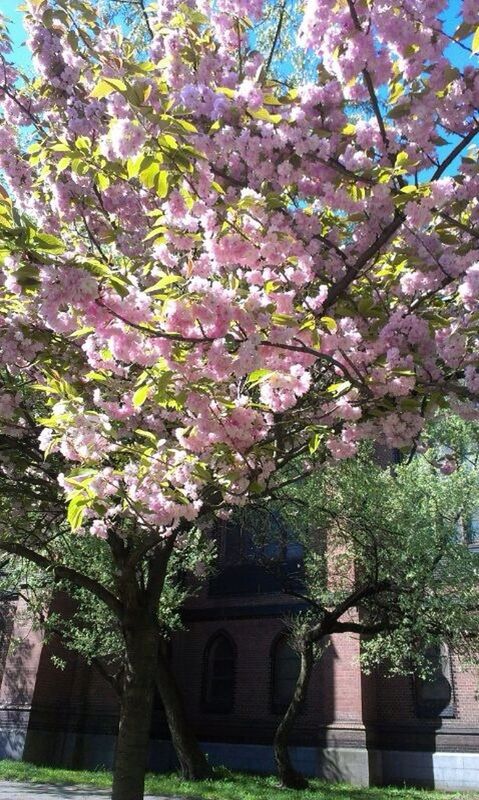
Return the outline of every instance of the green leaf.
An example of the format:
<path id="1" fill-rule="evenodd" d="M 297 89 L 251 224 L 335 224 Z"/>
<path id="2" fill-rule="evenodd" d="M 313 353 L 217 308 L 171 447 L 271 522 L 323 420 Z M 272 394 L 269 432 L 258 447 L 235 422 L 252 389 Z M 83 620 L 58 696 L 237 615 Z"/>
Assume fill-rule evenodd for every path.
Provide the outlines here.
<path id="1" fill-rule="evenodd" d="M 99 372 L 93 371 L 89 371 L 91 372 L 88 372 L 86 376 L 85 376 L 87 380 L 91 380 L 99 382 L 104 382 L 108 380 L 107 375 L 104 374 Z"/>
<path id="2" fill-rule="evenodd" d="M 59 142 L 51 147 L 50 149 L 55 152 L 63 152 L 74 153 L 74 149 L 73 151 L 72 148 L 68 143 L 64 142 Z"/>
<path id="3" fill-rule="evenodd" d="M 165 198 L 167 196 L 169 187 L 169 173 L 165 170 L 161 170 L 158 174 L 155 181 L 155 186 L 157 195 L 161 198 Z"/>
<path id="4" fill-rule="evenodd" d="M 190 122 L 184 119 L 176 118 L 175 123 L 179 125 L 185 131 L 194 133 L 198 132 L 196 126 L 194 125 Z"/>
<path id="5" fill-rule="evenodd" d="M 58 161 L 57 166 L 57 172 L 59 173 L 63 172 L 66 168 L 70 166 L 71 162 L 71 157 L 69 156 L 64 156 Z"/>
<path id="6" fill-rule="evenodd" d="M 136 429 L 135 432 L 138 436 L 142 437 L 149 440 L 150 441 L 155 444 L 157 443 L 157 436 L 150 431 L 148 431 L 141 429 Z"/>
<path id="7" fill-rule="evenodd" d="M 133 395 L 133 404 L 135 408 L 139 408 L 143 405 L 147 398 L 149 393 L 149 386 L 146 384 L 136 390 Z"/>
<path id="8" fill-rule="evenodd" d="M 351 383 L 348 381 L 342 381 L 329 385 L 326 392 L 337 395 L 349 390 L 351 387 Z"/>
<path id="9" fill-rule="evenodd" d="M 328 316 L 323 316 L 325 317 L 321 317 L 321 321 L 326 328 L 327 328 L 330 333 L 335 333 L 337 330 L 337 325 L 336 321 L 332 318 Z"/>
<path id="10" fill-rule="evenodd" d="M 400 152 L 396 154 L 395 165 L 398 166 L 403 166 L 409 163 L 409 156 L 407 152 L 403 151 Z"/>
<path id="11" fill-rule="evenodd" d="M 211 188 L 215 190 L 217 193 L 221 194 L 225 194 L 225 190 L 224 189 L 218 182 L 214 181 L 211 184 Z"/>
<path id="12" fill-rule="evenodd" d="M 149 287 L 146 291 L 150 293 L 163 289 L 170 285 L 183 282 L 184 280 L 183 276 L 177 275 L 165 275 L 158 280 L 153 286 Z"/>
<path id="13" fill-rule="evenodd" d="M 104 191 L 109 188 L 110 184 L 110 180 L 108 176 L 103 172 L 98 172 L 96 176 L 96 182 L 99 190 Z"/>
<path id="14" fill-rule="evenodd" d="M 53 235 L 49 234 L 40 233 L 36 232 L 33 238 L 33 245 L 42 251 L 57 253 L 63 252 L 65 248 L 60 239 Z"/>
<path id="15" fill-rule="evenodd" d="M 133 178 L 138 176 L 142 163 L 144 159 L 144 155 L 140 154 L 134 158 L 127 160 L 127 172 L 128 178 Z"/>
<path id="16" fill-rule="evenodd" d="M 320 434 L 316 432 L 309 441 L 308 444 L 308 449 L 310 454 L 314 454 L 317 450 L 321 442 L 321 438 Z"/>
<path id="17" fill-rule="evenodd" d="M 275 324 L 284 325 L 290 325 L 295 323 L 296 319 L 293 315 L 284 313 L 275 312 L 272 316 L 272 320 Z"/>
<path id="18" fill-rule="evenodd" d="M 174 137 L 170 134 L 164 134 L 159 138 L 158 143 L 160 146 L 165 145 L 171 149 L 178 149 L 178 144 Z"/>
<path id="19" fill-rule="evenodd" d="M 216 91 L 232 99 L 234 99 L 235 95 L 235 90 L 232 89 L 228 87 L 217 87 Z"/>
<path id="20" fill-rule="evenodd" d="M 67 520 L 71 527 L 72 531 L 78 530 L 81 526 L 88 502 L 83 493 L 75 493 L 68 504 Z"/>
<path id="21" fill-rule="evenodd" d="M 160 164 L 151 157 L 147 157 L 143 160 L 139 175 L 140 182 L 147 188 L 154 188 L 157 176 L 160 170 Z"/>
<path id="22" fill-rule="evenodd" d="M 249 112 L 254 119 L 260 120 L 274 124 L 281 122 L 282 118 L 280 114 L 271 114 L 266 108 L 262 108 L 255 111 L 251 111 Z"/>
<path id="23" fill-rule="evenodd" d="M 121 92 L 126 91 L 127 87 L 124 81 L 116 78 L 102 78 L 94 88 L 90 94 L 90 97 L 98 99 L 102 99 L 110 94 L 114 91 L 119 91 Z"/>
<path id="24" fill-rule="evenodd" d="M 471 48 L 473 53 L 478 53 L 479 51 L 479 27 L 478 25 L 474 34 L 472 41 Z"/>
<path id="25" fill-rule="evenodd" d="M 94 332 L 94 328 L 90 326 L 85 326 L 75 331 L 69 335 L 69 338 L 74 339 L 82 337 Z"/>
<path id="26" fill-rule="evenodd" d="M 280 100 L 274 95 L 270 94 L 266 94 L 268 95 L 264 95 L 263 102 L 267 105 L 279 106 L 282 104 Z"/>
<path id="27" fill-rule="evenodd" d="M 257 369 L 249 374 L 246 380 L 249 385 L 253 386 L 258 384 L 272 375 L 276 373 L 269 369 Z"/>

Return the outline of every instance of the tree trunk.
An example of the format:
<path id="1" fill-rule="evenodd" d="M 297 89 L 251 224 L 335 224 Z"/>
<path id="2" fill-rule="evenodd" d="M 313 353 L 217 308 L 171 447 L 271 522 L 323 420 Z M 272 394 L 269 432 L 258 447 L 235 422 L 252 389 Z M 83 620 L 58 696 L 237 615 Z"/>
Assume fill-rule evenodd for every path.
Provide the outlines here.
<path id="1" fill-rule="evenodd" d="M 212 776 L 212 771 L 203 752 L 200 747 L 186 717 L 182 698 L 172 670 L 164 653 L 159 647 L 156 675 L 156 683 L 164 708 L 174 748 L 179 762 L 181 776 L 188 780 L 199 780 Z"/>
<path id="2" fill-rule="evenodd" d="M 292 699 L 276 731 L 274 739 L 274 754 L 280 780 L 282 785 L 287 788 L 298 789 L 305 789 L 308 785 L 307 781 L 302 774 L 295 770 L 291 762 L 288 750 L 288 742 L 302 703 L 305 698 L 311 674 L 313 663 L 313 649 L 311 644 L 307 643 L 302 647 L 300 670 Z"/>
<path id="3" fill-rule="evenodd" d="M 125 671 L 120 706 L 120 718 L 116 749 L 112 795 L 112 800 L 144 800 L 144 783 L 149 747 L 154 688 L 154 678 L 158 648 L 158 635 L 155 622 L 145 610 L 137 608 L 127 614 L 124 619 L 125 651 Z"/>

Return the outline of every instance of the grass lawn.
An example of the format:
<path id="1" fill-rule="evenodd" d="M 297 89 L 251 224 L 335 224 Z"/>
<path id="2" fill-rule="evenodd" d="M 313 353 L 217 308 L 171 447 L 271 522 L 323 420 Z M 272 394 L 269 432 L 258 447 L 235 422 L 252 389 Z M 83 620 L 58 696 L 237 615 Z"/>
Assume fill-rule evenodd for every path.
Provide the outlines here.
<path id="1" fill-rule="evenodd" d="M 280 789 L 274 777 L 256 776 L 231 772 L 223 768 L 216 770 L 216 779 L 194 783 L 182 781 L 176 774 L 158 775 L 148 774 L 145 791 L 150 794 L 183 796 L 192 800 L 479 800 L 479 792 L 464 792 L 446 793 L 435 791 L 389 787 L 368 788 L 364 789 L 341 784 L 330 784 L 317 780 L 312 780 L 310 789 L 304 792 Z M 99 788 L 109 788 L 111 784 L 111 773 L 104 771 L 85 771 L 37 766 L 29 763 L 0 760 L 0 780 L 6 780 L 69 785 L 89 786 Z"/>

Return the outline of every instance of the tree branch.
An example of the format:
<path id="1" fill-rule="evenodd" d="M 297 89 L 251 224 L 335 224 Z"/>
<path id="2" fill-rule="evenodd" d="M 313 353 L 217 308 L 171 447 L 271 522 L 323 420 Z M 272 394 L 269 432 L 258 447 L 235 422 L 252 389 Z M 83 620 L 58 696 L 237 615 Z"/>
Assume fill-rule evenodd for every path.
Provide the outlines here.
<path id="1" fill-rule="evenodd" d="M 447 168 L 462 151 L 473 139 L 479 131 L 479 125 L 476 125 L 467 135 L 463 137 L 439 166 L 434 173 L 430 181 L 435 181 L 440 178 Z"/>
<path id="2" fill-rule="evenodd" d="M 323 311 L 328 310 L 355 279 L 358 275 L 362 267 L 371 259 L 378 254 L 381 249 L 390 239 L 403 223 L 405 219 L 404 215 L 397 210 L 392 220 L 381 232 L 375 240 L 357 259 L 353 265 L 349 267 L 344 276 L 331 287 L 323 305 Z"/>
<path id="3" fill-rule="evenodd" d="M 123 606 L 113 593 L 96 580 L 65 565 L 56 563 L 56 562 L 24 545 L 16 542 L 8 542 L 0 540 L 0 550 L 25 559 L 35 564 L 45 570 L 52 572 L 56 578 L 67 580 L 76 585 L 89 591 L 107 605 L 117 618 L 121 619 L 123 614 Z"/>

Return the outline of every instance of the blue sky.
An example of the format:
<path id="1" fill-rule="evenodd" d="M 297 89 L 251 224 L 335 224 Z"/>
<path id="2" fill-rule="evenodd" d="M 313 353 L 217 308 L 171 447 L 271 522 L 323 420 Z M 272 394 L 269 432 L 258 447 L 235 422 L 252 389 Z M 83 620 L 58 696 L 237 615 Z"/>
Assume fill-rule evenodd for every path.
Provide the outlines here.
<path id="1" fill-rule="evenodd" d="M 27 48 L 21 44 L 25 41 L 26 36 L 22 23 L 22 14 L 18 10 L 19 0 L 2 0 L 1 5 L 1 11 L 4 16 L 11 21 L 9 28 L 14 46 L 14 56 L 15 60 L 20 66 L 25 67 L 29 65 L 29 54 Z"/>

